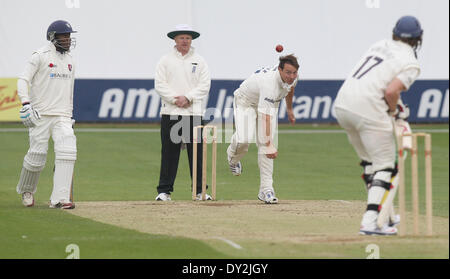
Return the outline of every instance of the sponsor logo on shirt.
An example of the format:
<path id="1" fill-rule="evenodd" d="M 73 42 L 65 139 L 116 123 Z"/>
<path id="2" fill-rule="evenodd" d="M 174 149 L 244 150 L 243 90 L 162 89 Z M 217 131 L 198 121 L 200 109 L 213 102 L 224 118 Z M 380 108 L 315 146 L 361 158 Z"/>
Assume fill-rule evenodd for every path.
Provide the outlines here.
<path id="1" fill-rule="evenodd" d="M 55 79 L 70 79 L 71 77 L 71 75 L 70 74 L 56 73 L 50 73 L 50 78 Z"/>
<path id="2" fill-rule="evenodd" d="M 281 99 L 276 100 L 270 99 L 266 97 L 264 100 L 274 104 L 275 103 L 279 102 L 283 99 Z"/>
<path id="3" fill-rule="evenodd" d="M 270 71 L 276 71 L 278 67 L 279 66 L 275 66 L 271 67 L 263 67 L 255 71 L 255 74 L 262 73 L 266 73 Z"/>

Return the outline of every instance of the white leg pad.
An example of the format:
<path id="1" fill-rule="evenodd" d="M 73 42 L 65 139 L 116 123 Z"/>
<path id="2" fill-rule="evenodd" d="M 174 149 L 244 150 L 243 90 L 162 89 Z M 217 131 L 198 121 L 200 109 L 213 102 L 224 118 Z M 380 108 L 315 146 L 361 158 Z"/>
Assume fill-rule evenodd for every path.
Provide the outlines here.
<path id="1" fill-rule="evenodd" d="M 54 181 L 53 190 L 50 198 L 51 204 L 56 204 L 60 202 L 72 202 L 72 182 L 75 162 L 77 158 L 76 137 L 73 132 L 70 121 L 65 120 L 58 123 L 55 127 L 53 134 L 53 138 L 55 145 L 55 169 L 53 183 Z"/>
<path id="2" fill-rule="evenodd" d="M 386 189 L 382 187 L 376 186 L 376 181 L 380 181 L 389 184 L 391 179 L 392 173 L 388 171 L 377 171 L 374 176 L 372 183 L 372 188 L 371 186 L 368 192 L 368 204 L 380 204 L 385 193 Z"/>
<path id="3" fill-rule="evenodd" d="M 380 204 L 386 190 L 384 188 L 380 187 L 370 187 L 368 193 L 368 204 Z"/>
<path id="4" fill-rule="evenodd" d="M 22 168 L 22 169 L 19 181 L 17 185 L 16 190 L 18 194 L 22 194 L 25 192 L 29 192 L 33 194 L 36 192 L 38 182 L 40 175 L 40 171 L 36 172 L 34 172 L 30 171 L 25 168 Z"/>
<path id="5" fill-rule="evenodd" d="M 378 215 L 378 213 L 374 211 L 370 210 L 368 211 L 366 211 L 362 218 L 361 225 L 367 228 L 374 229 L 376 228 L 376 222 Z"/>
<path id="6" fill-rule="evenodd" d="M 32 172 L 41 172 L 44 168 L 45 166 L 47 153 L 29 151 L 25 156 L 23 163 L 23 167 L 28 170 Z"/>
<path id="7" fill-rule="evenodd" d="M 56 204 L 60 202 L 67 202 L 72 201 L 72 196 L 71 198 L 72 190 L 72 181 L 74 169 L 75 161 L 71 160 L 55 160 L 55 164 L 54 183 L 53 190 L 51 195 L 50 200 L 52 204 Z"/>
<path id="8" fill-rule="evenodd" d="M 16 189 L 19 194 L 26 192 L 30 192 L 34 194 L 36 192 L 38 181 L 40 176 L 40 172 L 44 169 L 45 166 L 47 153 L 34 152 L 30 151 L 24 156 L 23 166 L 18 184 L 17 185 Z"/>
<path id="9" fill-rule="evenodd" d="M 68 160 L 75 161 L 77 157 L 76 139 L 75 135 L 67 135 L 67 136 L 59 138 L 58 139 L 55 143 L 55 159 L 58 160 Z"/>

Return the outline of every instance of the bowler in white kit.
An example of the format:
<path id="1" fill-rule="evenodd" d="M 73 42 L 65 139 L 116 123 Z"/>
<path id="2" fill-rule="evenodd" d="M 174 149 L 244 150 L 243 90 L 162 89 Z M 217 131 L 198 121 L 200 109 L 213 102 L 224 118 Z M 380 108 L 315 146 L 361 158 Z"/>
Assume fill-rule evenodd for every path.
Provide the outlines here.
<path id="1" fill-rule="evenodd" d="M 401 92 L 409 89 L 420 73 L 420 67 L 416 57 L 416 51 L 421 44 L 423 31 L 418 20 L 411 16 L 404 16 L 398 20 L 393 30 L 392 39 L 381 40 L 371 46 L 356 65 L 347 78 L 339 91 L 334 104 L 337 120 L 341 127 L 345 129 L 349 140 L 361 161 L 364 171 L 363 175 L 368 191 L 367 207 L 361 222 L 360 234 L 392 235 L 397 233 L 395 226 L 385 225 L 380 227 L 377 223 L 381 204 L 385 192 L 390 190 L 393 179 L 397 175 L 396 160 L 396 146 L 393 121 L 394 117 L 403 117 L 398 107 L 403 105 L 399 102 Z"/>
<path id="2" fill-rule="evenodd" d="M 229 167 L 233 175 L 237 176 L 241 175 L 243 168 L 241 158 L 247 153 L 250 143 L 255 142 L 258 148 L 258 164 L 260 172 L 260 182 L 258 199 L 268 204 L 273 204 L 278 202 L 273 185 L 273 160 L 278 156 L 275 133 L 276 133 L 278 118 L 278 109 L 281 101 L 285 98 L 289 121 L 295 124 L 295 120 L 292 108 L 292 103 L 295 87 L 297 83 L 299 65 L 296 57 L 292 55 L 281 56 L 279 60 L 279 65 L 272 68 L 264 68 L 257 71 L 244 81 L 234 93 L 234 118 L 236 130 L 231 139 L 231 142 L 227 150 Z"/>
<path id="3" fill-rule="evenodd" d="M 52 23 L 48 28 L 46 35 L 49 42 L 44 46 L 33 53 L 23 72 L 19 75 L 17 84 L 18 94 L 23 106 L 20 112 L 20 117 L 23 123 L 29 130 L 29 149 L 23 160 L 23 165 L 16 191 L 22 195 L 22 201 L 25 206 L 29 207 L 33 206 L 35 202 L 34 198 L 40 174 L 45 167 L 48 148 L 48 141 L 51 136 L 54 142 L 55 160 L 55 165 L 53 181 L 53 190 L 50 198 L 49 207 L 54 208 L 71 209 L 75 207 L 72 196 L 72 179 L 77 154 L 76 141 L 72 125 L 73 100 L 75 67 L 70 50 L 75 46 L 75 39 L 70 35 L 75 32 L 67 21 L 59 20 Z"/>

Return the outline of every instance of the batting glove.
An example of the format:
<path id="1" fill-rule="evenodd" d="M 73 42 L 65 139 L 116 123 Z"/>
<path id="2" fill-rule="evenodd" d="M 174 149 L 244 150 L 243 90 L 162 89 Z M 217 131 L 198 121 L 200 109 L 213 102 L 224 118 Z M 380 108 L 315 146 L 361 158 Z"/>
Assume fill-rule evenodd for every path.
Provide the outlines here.
<path id="1" fill-rule="evenodd" d="M 398 103 L 397 106 L 397 114 L 395 114 L 395 119 L 400 119 L 407 120 L 410 114 L 410 110 L 408 106 L 408 105 L 402 103 Z"/>
<path id="2" fill-rule="evenodd" d="M 40 118 L 40 115 L 37 110 L 33 109 L 31 105 L 28 103 L 26 104 L 24 104 L 22 108 L 19 113 L 20 113 L 20 117 L 25 127 L 32 128 L 30 127 L 35 127 L 37 123 Z"/>

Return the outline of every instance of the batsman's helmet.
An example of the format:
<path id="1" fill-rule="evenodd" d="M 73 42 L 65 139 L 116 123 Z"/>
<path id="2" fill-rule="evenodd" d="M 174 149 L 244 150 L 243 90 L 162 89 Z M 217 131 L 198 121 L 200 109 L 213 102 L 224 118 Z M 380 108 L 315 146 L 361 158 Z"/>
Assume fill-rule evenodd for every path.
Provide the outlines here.
<path id="1" fill-rule="evenodd" d="M 402 16 L 397 22 L 393 30 L 393 34 L 398 37 L 404 39 L 414 38 L 418 38 L 422 36 L 423 32 L 423 31 L 419 22 L 414 16 Z"/>
<path id="2" fill-rule="evenodd" d="M 417 50 L 421 47 L 422 43 L 422 39 L 423 31 L 419 22 L 415 17 L 411 16 L 402 16 L 397 22 L 393 30 L 393 40 L 399 40 L 410 45 L 413 48 L 415 56 L 417 57 Z"/>
<path id="3" fill-rule="evenodd" d="M 58 39 L 57 40 L 56 35 L 61 34 L 74 33 L 78 32 L 72 29 L 71 25 L 67 21 L 61 20 L 57 20 L 50 24 L 47 31 L 47 40 L 51 41 L 56 47 L 58 51 L 64 52 L 66 51 L 70 51 L 70 49 L 74 48 L 76 44 L 76 42 L 75 38 L 63 39 Z M 67 39 L 69 43 L 69 45 L 65 45 L 67 44 Z"/>
<path id="4" fill-rule="evenodd" d="M 69 22 L 62 20 L 57 20 L 50 24 L 47 31 L 47 40 L 52 41 L 54 40 L 56 34 L 74 33 L 78 32 L 73 30 Z"/>

